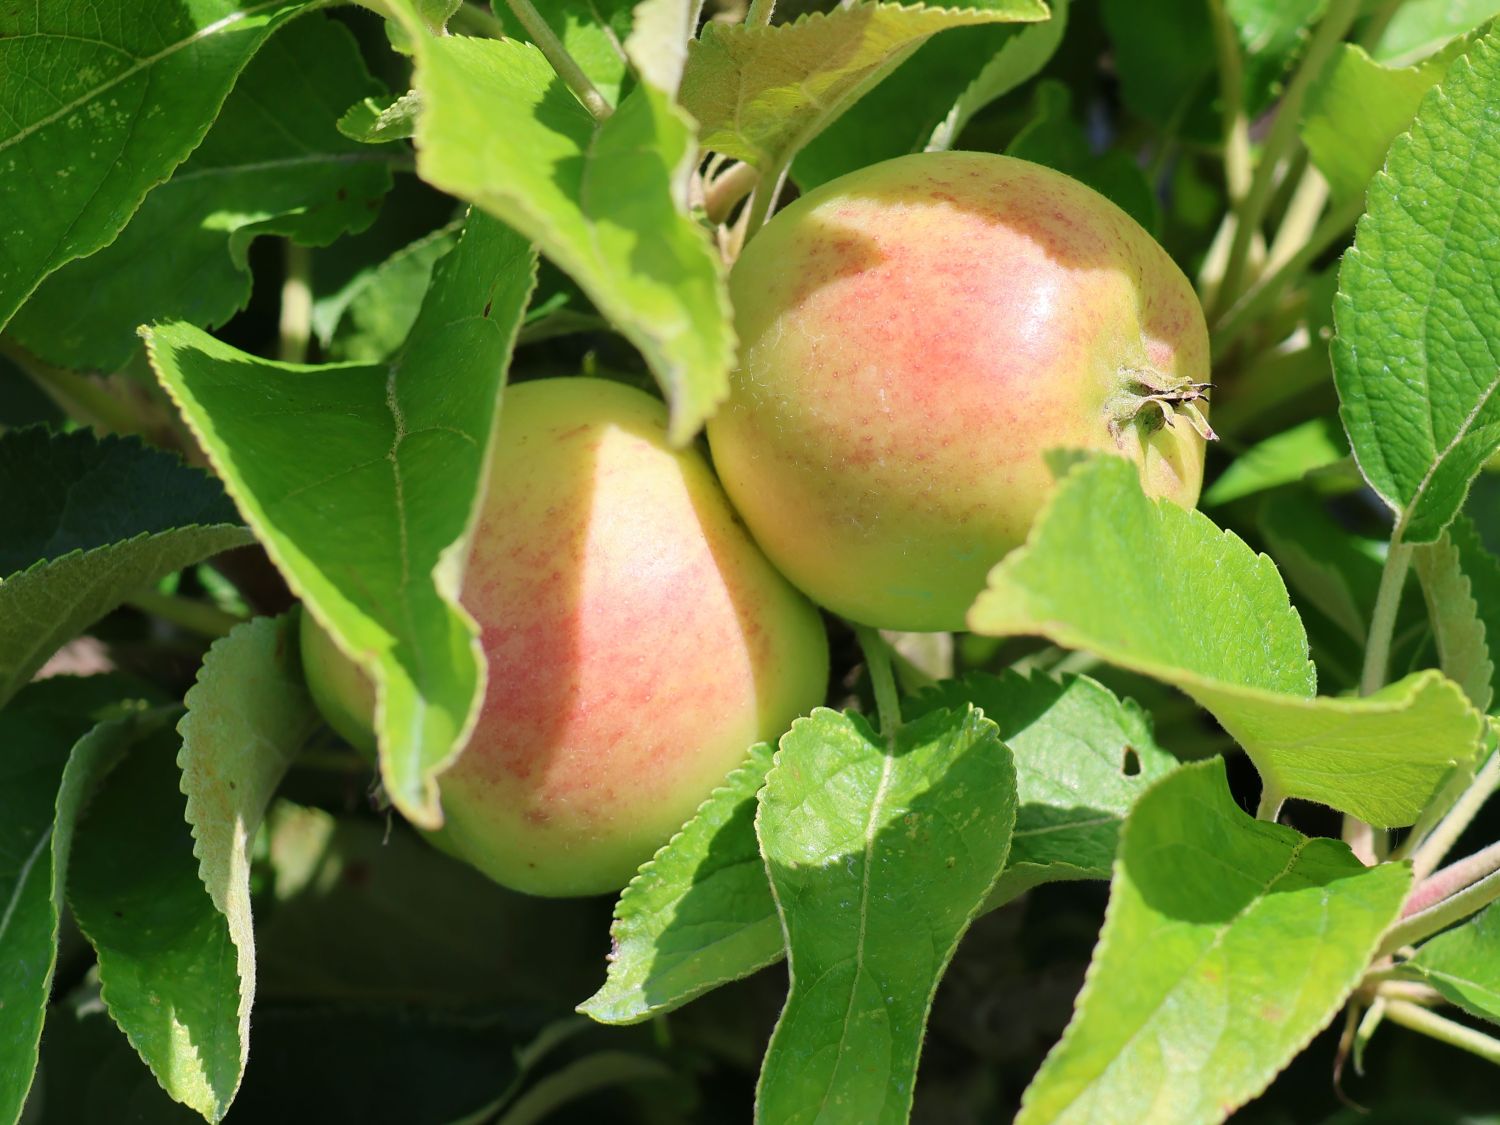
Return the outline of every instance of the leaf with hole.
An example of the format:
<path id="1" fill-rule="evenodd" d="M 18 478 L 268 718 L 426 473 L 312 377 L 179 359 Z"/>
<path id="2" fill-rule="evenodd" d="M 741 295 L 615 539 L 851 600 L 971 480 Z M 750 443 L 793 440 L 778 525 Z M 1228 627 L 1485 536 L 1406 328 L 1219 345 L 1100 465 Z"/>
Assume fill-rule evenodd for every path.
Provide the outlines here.
<path id="1" fill-rule="evenodd" d="M 1124 828 L 1105 921 L 1073 1019 L 1024 1094 L 1018 1125 L 1096 1121 L 1218 1122 L 1256 1095 L 1329 1022 L 1359 980 L 1382 933 L 1398 916 L 1412 877 L 1404 864 L 1367 868 L 1339 841 L 1307 838 L 1289 828 L 1252 819 L 1239 809 L 1229 791 L 1222 759 L 1183 766 L 1140 798 Z"/>
<path id="2" fill-rule="evenodd" d="M 1471 760 L 1477 750 L 1483 721 L 1457 686 L 1434 671 L 1419 672 L 1365 699 L 1318 696 L 1305 633 L 1273 563 L 1199 513 L 1145 497 L 1133 465 L 1117 457 L 1100 457 L 1076 466 L 1062 483 L 1024 546 L 996 566 L 968 618 L 973 631 L 998 636 L 1040 634 L 1063 646 L 1090 651 L 1112 663 L 1175 685 L 1207 709 L 1249 754 L 1271 796 L 1315 800 L 1380 826 L 1412 824 L 1454 766 Z"/>

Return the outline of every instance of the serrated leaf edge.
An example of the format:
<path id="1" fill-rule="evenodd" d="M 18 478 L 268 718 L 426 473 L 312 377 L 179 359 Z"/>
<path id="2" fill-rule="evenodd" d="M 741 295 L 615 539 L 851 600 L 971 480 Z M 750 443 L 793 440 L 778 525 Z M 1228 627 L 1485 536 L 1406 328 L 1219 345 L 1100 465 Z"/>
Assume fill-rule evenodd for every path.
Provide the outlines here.
<path id="1" fill-rule="evenodd" d="M 795 720 L 790 731 L 779 739 L 772 766 L 756 796 L 755 828 L 757 840 L 761 840 L 761 824 L 773 773 L 781 768 L 784 751 L 781 743 L 801 724 L 817 721 L 825 714 L 850 721 L 870 743 L 884 746 L 885 769 L 890 770 L 896 735 L 877 731 L 869 716 L 853 711 L 842 712 L 826 707 L 817 707 L 810 714 Z M 1006 873 L 1011 844 L 1008 838 L 993 881 L 969 910 L 946 956 L 937 967 L 924 1001 L 921 1021 L 923 1032 L 917 1039 L 912 1068 L 913 1075 L 920 1073 L 920 1065 L 934 998 L 962 939 L 978 916 L 986 911 L 990 897 Z M 1010 829 L 1013 833 L 1016 814 L 1019 806 L 1014 755 L 1000 734 L 997 724 L 971 703 L 966 703 L 964 709 L 942 708 L 927 712 L 911 724 L 902 723 L 902 729 L 943 716 L 961 717 L 959 732 L 971 723 L 992 728 L 995 745 L 1002 751 L 1008 767 L 1011 801 Z M 790 940 L 785 911 L 770 870 L 770 862 L 762 846 L 761 853 L 771 894 L 783 935 L 783 950 L 790 951 Z M 767 1042 L 756 1086 L 755 1122 L 761 1123 L 760 1098 L 766 1065 L 788 1008 L 784 1005 Z M 866 879 L 869 871 L 873 844 L 867 833 L 864 855 Z M 789 954 L 787 959 L 788 1000 L 796 979 Z M 907 1088 L 902 1117 L 908 1116 L 912 1105 L 913 1089 Z M 861 908 L 867 903 L 867 885 L 861 892 Z M 874 804 L 877 809 L 883 793 L 877 793 Z M 882 788 L 888 775 L 882 774 Z"/>
<path id="2" fill-rule="evenodd" d="M 645 862 L 622 891 L 616 906 L 610 929 L 611 938 L 617 944 L 606 957 L 608 967 L 606 981 L 593 995 L 576 1006 L 574 1010 L 601 1023 L 624 1026 L 642 1022 L 660 1011 L 670 1011 L 715 988 L 749 974 L 737 974 L 707 981 L 701 988 L 661 1004 L 648 1004 L 629 1019 L 608 1018 L 600 998 L 610 986 L 608 975 L 616 962 L 621 932 L 626 923 L 647 913 L 643 909 L 627 909 L 627 898 L 635 906 L 633 893 L 654 875 L 658 861 L 675 848 L 711 807 L 737 791 L 737 781 L 754 773 L 753 745 L 749 757 L 727 774 L 723 782 L 712 790 L 682 827 Z M 761 777 L 761 785 L 751 796 L 755 801 L 775 760 L 774 750 Z M 755 966 L 752 972 L 776 963 L 784 954 L 784 946 L 781 954 Z M 642 991 L 633 987 L 626 996 Z"/>
<path id="3" fill-rule="evenodd" d="M 1358 983 L 1357 975 L 1338 1002 L 1331 1005 L 1328 1016 L 1289 1048 L 1280 1064 L 1255 1089 L 1249 1089 L 1234 1102 L 1221 1102 L 1222 1120 L 1264 1092 L 1292 1059 L 1301 1054 L 1312 1040 L 1330 1024 Z M 1091 956 L 1082 986 L 1074 1002 L 1074 1013 L 1058 1042 L 1051 1048 L 1035 1075 L 1022 1094 L 1021 1109 L 1024 1114 L 1032 1090 L 1048 1061 L 1062 1050 L 1073 1035 L 1078 1013 L 1098 985 L 1097 977 L 1098 957 Z M 1216 756 L 1200 762 L 1186 763 L 1153 783 L 1137 800 L 1137 805 L 1151 792 L 1170 781 L 1176 781 L 1186 772 L 1219 769 L 1227 790 L 1227 775 L 1222 757 Z M 1115 877 L 1120 871 L 1120 853 L 1124 849 L 1126 834 L 1131 828 L 1128 817 L 1121 830 L 1120 841 L 1110 880 L 1111 891 L 1101 928 L 1100 944 L 1119 908 L 1117 898 L 1114 893 Z M 1292 870 L 1303 849 L 1317 837 L 1302 837 L 1282 871 L 1268 886 L 1272 885 Z M 1377 931 L 1359 961 L 1368 963 L 1378 947 L 1383 934 Z M 1243 907 L 1220 931 L 1221 937 L 1244 913 Z M 1407 868 L 1409 891 L 1410 877 L 1410 862 L 1403 861 L 1398 865 Z M 1266 896 L 1263 891 L 1252 902 L 1258 902 Z M 1378 866 L 1392 866 L 1387 863 Z"/>

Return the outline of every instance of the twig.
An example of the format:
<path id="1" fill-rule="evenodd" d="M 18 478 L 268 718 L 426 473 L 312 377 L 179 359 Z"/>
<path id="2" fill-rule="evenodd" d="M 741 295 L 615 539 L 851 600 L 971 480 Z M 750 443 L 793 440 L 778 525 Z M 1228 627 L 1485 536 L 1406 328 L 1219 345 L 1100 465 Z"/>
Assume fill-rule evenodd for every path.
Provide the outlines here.
<path id="1" fill-rule="evenodd" d="M 739 249 L 752 238 L 764 224 L 774 207 L 787 175 L 788 167 L 784 165 L 761 177 L 748 206 L 748 215 L 739 244 Z"/>
<path id="2" fill-rule="evenodd" d="M 1392 539 L 1382 573 L 1367 640 L 1365 658 L 1360 687 L 1361 696 L 1372 695 L 1385 686 L 1392 638 L 1412 554 L 1412 548 L 1400 542 L 1398 534 Z"/>
<path id="3" fill-rule="evenodd" d="M 1400 542 L 1400 533 L 1398 529 L 1393 535 L 1383 569 L 1367 640 L 1360 689 L 1361 696 L 1369 696 L 1380 690 L 1386 683 L 1392 637 L 1411 560 L 1412 548 Z M 1358 819 L 1345 816 L 1343 838 L 1363 861 L 1371 863 L 1382 858 L 1385 836 Z"/>
<path id="4" fill-rule="evenodd" d="M 1463 890 L 1399 922 L 1387 931 L 1376 953 L 1376 959 L 1389 955 L 1405 946 L 1414 944 L 1476 913 L 1500 898 L 1500 871 L 1496 871 L 1474 883 Z"/>
<path id="5" fill-rule="evenodd" d="M 190 632 L 210 638 L 222 637 L 246 619 L 209 604 L 148 589 L 126 599 L 126 603 L 143 612 L 174 624 Z"/>
<path id="6" fill-rule="evenodd" d="M 1436 869 L 1487 801 L 1500 787 L 1500 749 L 1492 752 L 1473 780 L 1428 838 L 1413 851 L 1413 867 L 1416 878 L 1424 878 Z"/>
<path id="7" fill-rule="evenodd" d="M 1285 90 L 1269 134 L 1263 146 L 1250 188 L 1237 214 L 1234 236 L 1219 293 L 1220 303 L 1238 298 L 1249 259 L 1253 236 L 1259 231 L 1276 184 L 1276 171 L 1296 141 L 1303 102 L 1311 86 L 1359 13 L 1360 0 L 1331 0 L 1326 14 L 1313 33 L 1302 60 Z"/>
<path id="8" fill-rule="evenodd" d="M 1215 302 L 1223 279 L 1228 249 L 1236 234 L 1240 208 L 1250 185 L 1252 172 L 1249 124 L 1243 109 L 1243 64 L 1235 31 L 1222 0 L 1210 0 L 1209 11 L 1217 60 L 1224 135 L 1223 166 L 1229 206 L 1224 215 L 1200 270 L 1199 289 L 1205 305 Z"/>
<path id="9" fill-rule="evenodd" d="M 597 121 L 602 122 L 611 116 L 613 109 L 529 0 L 507 0 L 510 8 L 532 41 L 542 53 L 558 75 Z"/>
<path id="10" fill-rule="evenodd" d="M 453 28 L 467 35 L 500 39 L 505 37 L 505 27 L 495 15 L 486 8 L 474 3 L 464 2 L 455 10 L 449 21 Z"/>
<path id="11" fill-rule="evenodd" d="M 746 26 L 765 25 L 770 24 L 776 4 L 776 0 L 750 0 L 749 8 L 743 22 Z"/>
<path id="12" fill-rule="evenodd" d="M 1387 1003 L 1385 1014 L 1390 1021 L 1476 1055 L 1493 1063 L 1500 1064 L 1500 1040 L 1435 1013 L 1420 1005 L 1402 1000 L 1392 1000 Z"/>
<path id="13" fill-rule="evenodd" d="M 1434 873 L 1419 884 L 1409 897 L 1403 911 L 1403 916 L 1413 916 L 1452 896 L 1500 869 L 1500 841 L 1485 848 Z"/>
<path id="14" fill-rule="evenodd" d="M 278 357 L 283 362 L 304 363 L 307 358 L 312 326 L 311 250 L 289 238 L 284 242 L 284 258 L 285 272 L 281 292 Z"/>
<path id="15" fill-rule="evenodd" d="M 1300 274 L 1318 257 L 1333 245 L 1350 228 L 1363 212 L 1363 198 L 1358 196 L 1340 204 L 1319 222 L 1298 249 L 1255 282 L 1219 319 L 1211 336 L 1215 357 L 1220 356 L 1275 302 L 1287 282 Z"/>
<path id="16" fill-rule="evenodd" d="M 1263 269 L 1266 273 L 1274 273 L 1306 244 L 1316 230 L 1331 193 L 1328 182 L 1317 168 L 1309 166 L 1301 171 L 1268 250 Z"/>
<path id="17" fill-rule="evenodd" d="M 705 191 L 704 200 L 705 211 L 710 221 L 717 223 L 725 221 L 736 205 L 755 188 L 760 178 L 758 170 L 749 163 L 739 162 L 715 177 Z"/>
<path id="18" fill-rule="evenodd" d="M 1285 794 L 1277 787 L 1268 782 L 1263 782 L 1263 788 L 1256 814 L 1256 819 L 1272 822 L 1277 821 L 1282 806 L 1285 800 Z"/>

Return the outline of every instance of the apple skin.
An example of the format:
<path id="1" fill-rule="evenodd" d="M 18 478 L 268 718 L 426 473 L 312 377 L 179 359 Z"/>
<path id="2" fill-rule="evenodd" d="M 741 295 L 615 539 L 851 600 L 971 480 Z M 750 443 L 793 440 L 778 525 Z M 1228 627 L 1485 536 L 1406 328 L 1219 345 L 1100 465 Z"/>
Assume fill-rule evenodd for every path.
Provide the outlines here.
<path id="1" fill-rule="evenodd" d="M 707 426 L 710 446 L 723 485 L 771 561 L 816 602 L 864 625 L 911 631 L 959 630 L 991 567 L 1023 540 L 1055 484 L 1043 453 L 1054 448 L 1110 451 L 1134 460 L 1149 494 L 1194 506 L 1202 481 L 1204 441 L 1185 418 L 1168 427 L 1154 404 L 1112 433 L 1124 393 L 1144 374 L 1173 386 L 1207 382 L 1210 349 L 1203 314 L 1190 283 L 1150 235 L 1117 206 L 1076 180 L 1041 166 L 998 155 L 955 152 L 901 156 L 835 179 L 786 207 L 749 242 L 730 275 L 741 356 L 729 399 Z"/>
<path id="2" fill-rule="evenodd" d="M 522 383 L 506 391 L 487 494 L 474 538 L 460 600 L 480 624 L 488 665 L 487 689 L 473 737 L 439 783 L 445 824 L 433 841 L 512 889 L 553 897 L 616 891 L 674 834 L 756 741 L 779 738 L 795 718 L 824 701 L 829 669 L 828 643 L 819 612 L 769 564 L 739 521 L 699 451 L 669 446 L 666 408 L 642 391 L 595 378 L 565 378 Z M 363 674 L 304 612 L 302 655 L 312 695 L 330 724 L 357 745 L 372 749 L 373 692 Z"/>

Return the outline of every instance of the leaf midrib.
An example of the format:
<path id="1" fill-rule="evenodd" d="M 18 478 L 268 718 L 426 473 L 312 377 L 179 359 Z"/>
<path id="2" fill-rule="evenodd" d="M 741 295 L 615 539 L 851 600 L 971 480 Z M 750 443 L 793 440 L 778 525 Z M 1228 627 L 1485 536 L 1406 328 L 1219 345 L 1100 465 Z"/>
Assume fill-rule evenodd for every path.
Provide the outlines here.
<path id="1" fill-rule="evenodd" d="M 10 137 L 0 138 L 0 152 L 21 142 L 31 135 L 74 112 L 103 94 L 159 62 L 229 27 L 264 11 L 285 5 L 286 0 L 263 0 L 261 2 L 228 14 L 179 41 L 168 45 L 154 54 L 138 59 L 134 65 L 125 69 L 76 98 L 19 130 Z"/>

